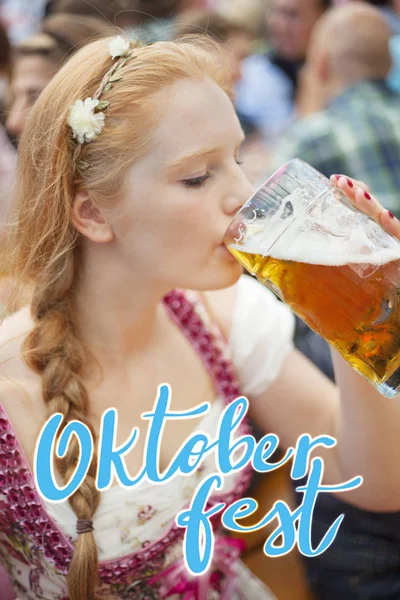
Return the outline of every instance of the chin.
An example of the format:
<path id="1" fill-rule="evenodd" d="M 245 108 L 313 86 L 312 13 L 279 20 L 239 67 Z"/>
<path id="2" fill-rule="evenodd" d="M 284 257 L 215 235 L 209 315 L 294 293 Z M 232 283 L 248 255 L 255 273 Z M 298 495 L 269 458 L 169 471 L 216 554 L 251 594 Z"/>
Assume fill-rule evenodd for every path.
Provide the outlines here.
<path id="1" fill-rule="evenodd" d="M 224 267 L 219 266 L 202 275 L 190 286 L 188 288 L 199 291 L 210 291 L 228 288 L 234 285 L 239 279 L 243 273 L 243 268 L 236 260 L 235 261 L 223 266 Z"/>

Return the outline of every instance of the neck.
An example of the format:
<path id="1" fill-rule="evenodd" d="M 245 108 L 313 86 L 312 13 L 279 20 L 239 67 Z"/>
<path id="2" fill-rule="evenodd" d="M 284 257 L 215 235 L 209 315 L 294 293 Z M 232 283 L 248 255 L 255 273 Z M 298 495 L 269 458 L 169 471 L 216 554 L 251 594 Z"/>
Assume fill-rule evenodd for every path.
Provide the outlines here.
<path id="1" fill-rule="evenodd" d="M 156 336 L 160 326 L 166 322 L 167 316 L 161 301 L 164 295 L 169 291 L 155 282 L 146 274 L 127 266 L 116 260 L 105 246 L 92 252 L 90 246 L 85 254 L 76 297 L 76 306 L 81 338 L 93 356 L 102 364 L 118 363 L 125 362 L 150 347 Z"/>
<path id="2" fill-rule="evenodd" d="M 387 74 L 378 73 L 366 72 L 355 77 L 344 79 L 337 77 L 334 78 L 325 85 L 325 96 L 327 103 L 333 100 L 342 94 L 346 90 L 364 81 L 372 81 L 385 80 Z"/>
<path id="3" fill-rule="evenodd" d="M 363 80 L 363 78 L 345 79 L 340 78 L 336 77 L 331 79 L 330 81 L 325 84 L 324 90 L 324 94 L 327 104 L 339 97 L 346 90 L 356 84 Z"/>

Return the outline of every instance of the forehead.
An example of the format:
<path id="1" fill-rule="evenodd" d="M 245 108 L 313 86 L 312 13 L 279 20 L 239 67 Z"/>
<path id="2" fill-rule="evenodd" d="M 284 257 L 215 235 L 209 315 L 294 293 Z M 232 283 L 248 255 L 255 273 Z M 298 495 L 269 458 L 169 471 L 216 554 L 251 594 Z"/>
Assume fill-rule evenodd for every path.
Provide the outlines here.
<path id="1" fill-rule="evenodd" d="M 156 129 L 154 136 L 153 151 L 157 152 L 161 159 L 183 152 L 194 152 L 200 147 L 216 147 L 236 141 L 242 137 L 242 130 L 232 104 L 226 93 L 216 84 L 209 80 L 200 81 L 187 79 L 177 82 L 161 92 L 160 99 L 164 106 L 162 117 Z"/>
<path id="2" fill-rule="evenodd" d="M 321 4 L 320 0 L 274 0 L 273 5 L 275 10 L 291 12 L 305 12 L 311 10 L 318 10 L 321 8 Z"/>
<path id="3" fill-rule="evenodd" d="M 56 65 L 49 59 L 39 55 L 24 56 L 20 55 L 15 61 L 13 72 L 13 83 L 21 83 L 24 81 L 30 81 L 37 83 L 40 81 L 49 81 L 56 71 Z"/>

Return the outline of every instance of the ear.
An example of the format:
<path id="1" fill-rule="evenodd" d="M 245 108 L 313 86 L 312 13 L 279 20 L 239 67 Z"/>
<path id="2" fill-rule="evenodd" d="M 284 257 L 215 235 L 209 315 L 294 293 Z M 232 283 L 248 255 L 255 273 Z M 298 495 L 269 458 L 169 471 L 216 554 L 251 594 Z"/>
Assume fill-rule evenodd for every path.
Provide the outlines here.
<path id="1" fill-rule="evenodd" d="M 331 76 L 331 70 L 329 56 L 327 53 L 323 53 L 321 52 L 316 62 L 315 68 L 316 72 L 318 78 L 321 83 L 326 83 L 330 80 Z"/>
<path id="2" fill-rule="evenodd" d="M 79 232 L 91 241 L 99 243 L 104 243 L 113 241 L 114 237 L 114 233 L 110 225 L 102 214 L 100 209 L 94 203 L 87 192 L 80 190 L 75 196 L 71 212 L 71 219 L 74 225 Z"/>

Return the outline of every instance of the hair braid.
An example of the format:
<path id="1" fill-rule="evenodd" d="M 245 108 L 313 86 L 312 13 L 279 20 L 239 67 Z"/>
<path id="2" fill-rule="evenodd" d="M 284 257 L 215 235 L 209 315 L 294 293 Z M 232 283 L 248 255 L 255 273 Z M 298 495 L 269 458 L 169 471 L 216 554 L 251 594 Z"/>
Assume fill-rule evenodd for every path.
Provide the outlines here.
<path id="1" fill-rule="evenodd" d="M 70 420 L 79 420 L 89 427 L 94 440 L 95 435 L 87 420 L 89 403 L 87 390 L 83 384 L 81 376 L 84 354 L 73 318 L 72 294 L 74 277 L 73 270 L 73 251 L 69 250 L 58 258 L 51 267 L 51 273 L 47 272 L 36 286 L 31 307 L 35 327 L 24 342 L 24 354 L 27 365 L 42 376 L 43 396 L 49 416 L 58 412 L 64 416 L 60 429 L 59 435 Z M 94 600 L 98 560 L 96 543 L 92 531 L 79 535 L 69 570 L 68 579 L 69 595 L 72 600 Z M 95 451 L 86 478 L 77 491 L 69 498 L 69 502 L 78 519 L 91 520 L 99 504 L 100 494 L 95 484 L 97 464 L 97 456 Z M 56 457 L 56 465 L 64 480 L 68 481 L 75 470 L 79 457 L 79 443 L 73 436 L 63 459 Z"/>

